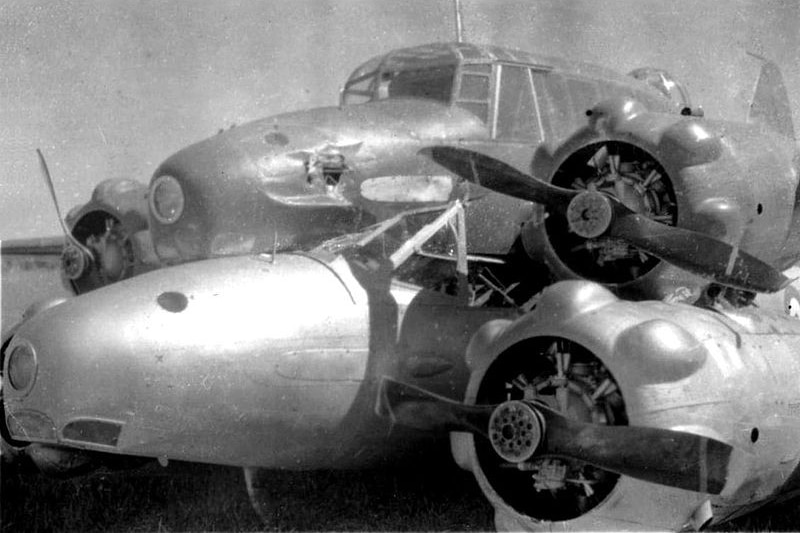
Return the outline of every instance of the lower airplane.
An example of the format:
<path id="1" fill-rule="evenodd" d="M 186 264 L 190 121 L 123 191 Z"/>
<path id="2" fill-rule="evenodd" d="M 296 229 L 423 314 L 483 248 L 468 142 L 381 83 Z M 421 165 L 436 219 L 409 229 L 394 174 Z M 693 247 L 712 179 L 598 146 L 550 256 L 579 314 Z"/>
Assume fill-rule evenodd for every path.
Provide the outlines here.
<path id="1" fill-rule="evenodd" d="M 41 304 L 4 339 L 2 437 L 19 453 L 25 453 L 44 471 L 58 475 L 81 474 L 99 465 L 114 467 L 123 458 L 172 459 L 241 466 L 257 509 L 261 501 L 258 479 L 268 469 L 356 468 L 391 462 L 449 433 L 457 464 L 472 471 L 495 510 L 498 530 L 624 530 L 697 528 L 731 519 L 769 503 L 800 493 L 800 358 L 800 322 L 796 320 L 797 293 L 793 287 L 757 298 L 755 306 L 736 307 L 709 296 L 704 304 L 625 301 L 591 281 L 563 281 L 518 306 L 485 306 L 466 284 L 468 262 L 489 260 L 467 255 L 462 205 L 457 203 L 407 212 L 361 232 L 332 240 L 311 251 L 218 258 L 153 271 L 74 298 Z M 426 218 L 419 231 L 409 237 L 406 231 L 412 218 Z"/>

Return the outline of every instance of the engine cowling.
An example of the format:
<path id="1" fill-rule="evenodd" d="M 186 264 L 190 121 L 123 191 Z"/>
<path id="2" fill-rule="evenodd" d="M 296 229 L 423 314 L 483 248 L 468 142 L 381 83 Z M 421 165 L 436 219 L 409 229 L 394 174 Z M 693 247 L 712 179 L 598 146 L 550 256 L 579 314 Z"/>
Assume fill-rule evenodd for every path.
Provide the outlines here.
<path id="1" fill-rule="evenodd" d="M 125 179 L 108 179 L 97 185 L 89 202 L 70 211 L 65 220 L 72 234 L 87 250 L 82 250 L 71 244 L 66 247 L 62 255 L 62 278 L 66 286 L 78 295 L 112 283 L 117 282 L 157 267 L 158 260 L 154 252 L 148 228 L 147 186 L 136 181 Z"/>
<path id="2" fill-rule="evenodd" d="M 628 208 L 659 222 L 705 233 L 742 249 L 782 269 L 788 267 L 796 258 L 786 253 L 785 243 L 789 237 L 799 173 L 793 161 L 795 148 L 789 140 L 752 125 L 708 120 L 695 117 L 650 112 L 633 99 L 619 98 L 605 101 L 588 111 L 588 123 L 552 155 L 534 160 L 534 174 L 545 176 L 554 184 L 565 188 L 597 190 L 618 198 Z M 585 279 L 602 283 L 627 296 L 661 299 L 689 287 L 703 287 L 707 282 L 642 252 L 624 242 L 606 237 L 584 239 L 570 232 L 563 217 L 551 216 L 543 206 L 537 206 L 538 212 L 522 229 L 522 241 L 530 257 L 548 266 L 557 279 Z"/>
<path id="3" fill-rule="evenodd" d="M 795 443 L 800 431 L 788 412 L 798 396 L 794 381 L 800 369 L 795 346 L 800 323 L 789 317 L 737 311 L 722 314 L 686 305 L 620 300 L 600 285 L 579 281 L 559 283 L 545 291 L 535 311 L 514 322 L 500 321 L 487 324 L 473 339 L 466 355 L 472 372 L 466 395 L 467 404 L 495 404 L 515 399 L 543 403 L 566 417 L 594 424 L 640 426 L 680 431 L 720 440 L 743 452 L 744 463 L 718 496 L 661 485 L 603 471 L 588 464 L 558 456 L 539 455 L 516 465 L 500 458 L 488 440 L 466 433 L 452 433 L 452 447 L 457 463 L 472 472 L 495 510 L 497 530 L 531 531 L 680 529 L 687 525 L 698 528 L 708 520 L 723 521 L 745 507 L 780 494 L 800 462 Z M 770 368 L 782 368 L 782 376 L 773 375 Z"/>

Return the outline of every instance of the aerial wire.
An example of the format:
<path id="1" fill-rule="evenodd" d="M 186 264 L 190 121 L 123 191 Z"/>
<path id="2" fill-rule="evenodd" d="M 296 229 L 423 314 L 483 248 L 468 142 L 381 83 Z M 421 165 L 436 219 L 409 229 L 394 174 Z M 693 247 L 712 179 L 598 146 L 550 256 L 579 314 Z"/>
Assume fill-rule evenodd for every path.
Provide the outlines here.
<path id="1" fill-rule="evenodd" d="M 464 42 L 463 29 L 461 10 L 461 0 L 454 0 L 455 15 L 456 33 L 456 39 L 458 43 Z"/>

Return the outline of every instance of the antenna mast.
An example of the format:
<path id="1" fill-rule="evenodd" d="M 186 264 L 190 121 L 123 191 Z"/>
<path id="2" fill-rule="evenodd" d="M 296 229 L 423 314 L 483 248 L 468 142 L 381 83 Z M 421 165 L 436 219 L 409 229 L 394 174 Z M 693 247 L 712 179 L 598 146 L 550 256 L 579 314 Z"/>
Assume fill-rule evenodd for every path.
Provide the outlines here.
<path id="1" fill-rule="evenodd" d="M 461 0 L 454 0 L 455 15 L 456 31 L 456 39 L 458 43 L 464 42 L 463 37 L 463 29 L 461 11 Z"/>

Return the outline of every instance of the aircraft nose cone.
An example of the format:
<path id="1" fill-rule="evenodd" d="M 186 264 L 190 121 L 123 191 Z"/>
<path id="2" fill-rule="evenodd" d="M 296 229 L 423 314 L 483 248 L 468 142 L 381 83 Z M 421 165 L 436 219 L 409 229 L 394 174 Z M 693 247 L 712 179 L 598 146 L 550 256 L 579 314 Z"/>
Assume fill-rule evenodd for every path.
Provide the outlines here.
<path id="1" fill-rule="evenodd" d="M 151 232 L 157 255 L 163 260 L 169 263 L 205 258 L 212 255 L 212 243 L 222 235 L 235 234 L 242 236 L 242 252 L 251 250 L 254 242 L 248 242 L 245 230 L 259 220 L 257 196 L 257 169 L 252 159 L 236 142 L 221 134 L 181 150 L 166 160 L 157 170 L 151 183 Z M 155 186 L 166 176 L 173 178 L 177 188 L 170 193 L 180 196 L 182 201 L 179 215 L 172 222 L 154 213 Z"/>
<path id="2" fill-rule="evenodd" d="M 156 252 L 162 261 L 170 264 L 212 257 L 265 252 L 313 244 L 332 235 L 353 230 L 356 213 L 347 201 L 325 197 L 326 187 L 315 187 L 312 182 L 309 159 L 315 152 L 310 147 L 319 146 L 324 135 L 313 128 L 303 125 L 275 129 L 269 124 L 258 122 L 230 130 L 179 151 L 164 162 L 154 174 L 150 190 L 151 232 Z M 158 215 L 157 198 L 164 198 L 166 216 Z M 161 195 L 154 194 L 160 183 L 165 187 Z"/>
<path id="3" fill-rule="evenodd" d="M 13 371 L 5 371 L 3 389 L 6 412 L 15 423 L 11 435 L 20 440 L 35 438 L 51 444 L 80 441 L 82 446 L 114 446 L 117 452 L 227 463 L 261 464 L 292 459 L 303 450 L 305 441 L 336 430 L 353 405 L 366 372 L 369 318 L 362 293 L 344 280 L 348 271 L 344 261 L 334 267 L 303 255 L 286 254 L 274 263 L 259 257 L 227 257 L 164 268 L 73 298 L 38 313 L 19 327 L 8 349 L 14 353 Z M 113 428 L 114 440 L 101 440 Z M 298 420 L 295 415 L 299 409 L 305 414 Z"/>

